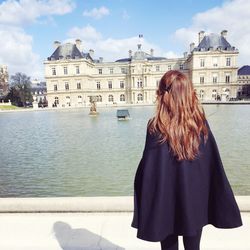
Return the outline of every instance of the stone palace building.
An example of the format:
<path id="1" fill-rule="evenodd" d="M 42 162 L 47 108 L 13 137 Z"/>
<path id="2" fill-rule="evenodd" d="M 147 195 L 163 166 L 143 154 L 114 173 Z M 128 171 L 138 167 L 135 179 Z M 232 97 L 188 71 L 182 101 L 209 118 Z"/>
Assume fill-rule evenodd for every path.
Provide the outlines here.
<path id="1" fill-rule="evenodd" d="M 193 83 L 198 96 L 202 101 L 219 100 L 226 100 L 237 97 L 240 85 L 237 81 L 237 72 L 238 68 L 237 59 L 239 53 L 237 49 L 230 44 L 227 40 L 227 31 L 223 30 L 220 35 L 212 33 L 207 36 L 204 31 L 200 31 L 198 35 L 198 45 L 191 43 L 189 52 L 185 52 L 181 58 L 167 58 L 154 55 L 154 51 L 152 48 L 149 53 L 143 51 L 141 43 L 134 53 L 130 50 L 127 58 L 119 59 L 113 62 L 104 62 L 102 58 L 94 59 L 94 52 L 91 48 L 88 52 L 82 52 L 81 47 L 81 40 L 77 39 L 74 44 L 71 43 L 61 44 L 57 40 L 54 44 L 56 49 L 51 56 L 44 62 L 45 68 L 45 76 L 47 87 L 47 98 L 49 107 L 55 106 L 60 107 L 80 107 L 90 105 L 90 100 L 94 97 L 97 103 L 105 105 L 124 104 L 150 104 L 155 103 L 155 92 L 160 79 L 165 72 L 169 70 L 176 69 L 182 71 L 190 77 Z"/>

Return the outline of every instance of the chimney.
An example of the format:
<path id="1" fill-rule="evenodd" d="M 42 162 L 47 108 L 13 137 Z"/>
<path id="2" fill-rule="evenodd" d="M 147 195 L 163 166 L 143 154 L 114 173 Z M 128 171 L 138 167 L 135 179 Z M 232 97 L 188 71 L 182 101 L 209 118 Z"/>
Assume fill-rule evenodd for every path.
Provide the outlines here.
<path id="1" fill-rule="evenodd" d="M 129 58 L 133 57 L 132 56 L 132 50 L 129 50 Z"/>
<path id="2" fill-rule="evenodd" d="M 184 58 L 187 58 L 188 52 L 184 52 L 183 54 Z"/>
<path id="3" fill-rule="evenodd" d="M 221 30 L 221 36 L 225 38 L 226 40 L 227 33 L 228 31 L 227 30 L 223 30 L 222 32 Z"/>
<path id="4" fill-rule="evenodd" d="M 76 39 L 75 42 L 77 48 L 81 51 L 82 50 L 81 47 L 82 41 L 80 39 Z"/>
<path id="5" fill-rule="evenodd" d="M 54 48 L 57 49 L 61 44 L 59 41 L 54 41 Z"/>
<path id="6" fill-rule="evenodd" d="M 102 63 L 103 61 L 103 57 L 99 57 L 99 62 Z"/>
<path id="7" fill-rule="evenodd" d="M 190 52 L 192 52 L 194 50 L 195 44 L 196 43 L 191 43 L 190 46 Z"/>
<path id="8" fill-rule="evenodd" d="M 199 44 L 201 42 L 205 35 L 205 32 L 204 31 L 200 31 L 198 34 L 199 38 Z"/>
<path id="9" fill-rule="evenodd" d="M 154 49 L 151 49 L 150 52 L 150 53 L 153 58 L 154 54 Z"/>
<path id="10" fill-rule="evenodd" d="M 90 58 L 91 56 L 93 59 L 94 52 L 93 48 L 92 50 L 91 48 L 89 51 Z"/>

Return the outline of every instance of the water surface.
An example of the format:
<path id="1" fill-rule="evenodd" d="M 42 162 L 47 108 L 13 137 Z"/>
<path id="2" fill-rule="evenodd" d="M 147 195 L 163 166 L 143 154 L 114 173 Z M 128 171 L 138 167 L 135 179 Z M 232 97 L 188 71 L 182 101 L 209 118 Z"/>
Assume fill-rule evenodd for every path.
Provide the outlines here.
<path id="1" fill-rule="evenodd" d="M 147 120 L 154 114 L 154 106 L 128 107 L 132 119 L 128 121 L 117 121 L 116 114 L 116 108 L 99 108 L 100 115 L 96 117 L 88 117 L 88 109 L 35 111 L 29 112 L 20 112 L 0 113 L 1 140 L 0 147 L 0 197 L 38 197 L 61 196 L 103 196 L 132 195 L 135 171 L 140 160 L 144 146 Z M 217 142 L 228 178 L 236 195 L 250 195 L 250 105 L 204 105 L 208 120 Z"/>

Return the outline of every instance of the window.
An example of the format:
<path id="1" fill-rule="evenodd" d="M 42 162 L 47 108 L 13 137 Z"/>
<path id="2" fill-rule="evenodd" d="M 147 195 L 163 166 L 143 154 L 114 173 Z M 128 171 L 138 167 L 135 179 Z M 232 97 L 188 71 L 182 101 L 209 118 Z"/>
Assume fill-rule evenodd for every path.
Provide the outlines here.
<path id="1" fill-rule="evenodd" d="M 205 67 L 205 60 L 206 59 L 202 58 L 200 60 L 200 67 Z"/>
<path id="2" fill-rule="evenodd" d="M 68 74 L 68 70 L 66 66 L 64 68 L 64 75 L 67 75 Z"/>
<path id="3" fill-rule="evenodd" d="M 66 105 L 67 103 L 70 107 L 70 96 L 66 96 Z"/>
<path id="4" fill-rule="evenodd" d="M 102 69 L 98 69 L 99 74 L 102 74 Z"/>
<path id="5" fill-rule="evenodd" d="M 81 83 L 79 82 L 77 82 L 77 89 L 81 89 Z"/>
<path id="6" fill-rule="evenodd" d="M 113 74 L 113 68 L 110 68 L 110 74 Z"/>
<path id="7" fill-rule="evenodd" d="M 121 72 L 122 74 L 126 74 L 126 68 L 121 68 Z"/>
<path id="8" fill-rule="evenodd" d="M 79 66 L 76 66 L 76 74 L 80 74 L 80 70 Z"/>
<path id="9" fill-rule="evenodd" d="M 218 81 L 218 75 L 217 74 L 213 74 L 212 78 L 212 82 L 215 83 L 219 82 Z"/>
<path id="10" fill-rule="evenodd" d="M 218 90 L 214 89 L 212 91 L 212 98 L 216 100 L 217 95 L 217 91 Z"/>
<path id="11" fill-rule="evenodd" d="M 121 103 L 123 101 L 125 101 L 125 95 L 123 94 L 120 95 L 120 99 Z"/>
<path id="12" fill-rule="evenodd" d="M 124 81 L 120 81 L 120 88 L 124 89 Z"/>
<path id="13" fill-rule="evenodd" d="M 138 79 L 137 83 L 137 87 L 140 88 L 144 87 L 143 86 L 142 81 L 142 79 Z"/>
<path id="14" fill-rule="evenodd" d="M 172 68 L 172 66 L 170 65 L 168 65 L 168 70 L 171 70 Z"/>
<path id="15" fill-rule="evenodd" d="M 218 65 L 218 57 L 213 57 L 212 59 L 212 63 L 213 67 L 217 67 Z"/>
<path id="16" fill-rule="evenodd" d="M 200 90 L 200 98 L 203 99 L 204 95 L 204 90 Z"/>
<path id="17" fill-rule="evenodd" d="M 200 84 L 204 84 L 204 76 L 200 76 Z"/>
<path id="18" fill-rule="evenodd" d="M 179 65 L 180 70 L 183 70 L 184 69 L 184 65 L 182 64 Z"/>
<path id="19" fill-rule="evenodd" d="M 228 73 L 225 77 L 225 81 L 226 83 L 230 83 L 230 75 Z"/>
<path id="20" fill-rule="evenodd" d="M 159 82 L 161 81 L 157 80 L 156 81 L 156 87 L 160 86 L 159 85 Z"/>
<path id="21" fill-rule="evenodd" d="M 55 91 L 59 90 L 57 88 L 57 84 L 54 84 L 54 91 Z"/>
<path id="22" fill-rule="evenodd" d="M 108 81 L 108 88 L 111 89 L 112 89 L 112 81 Z"/>
<path id="23" fill-rule="evenodd" d="M 230 93 L 230 90 L 228 88 L 224 90 L 224 92 L 228 97 Z"/>
<path id="24" fill-rule="evenodd" d="M 78 103 L 82 103 L 82 96 L 78 96 Z"/>
<path id="25" fill-rule="evenodd" d="M 59 98 L 57 97 L 55 97 L 55 101 L 54 102 L 55 104 L 59 104 Z"/>
<path id="26" fill-rule="evenodd" d="M 114 99 L 113 95 L 109 95 L 108 97 L 108 101 L 111 102 L 115 101 L 114 100 Z"/>
<path id="27" fill-rule="evenodd" d="M 69 90 L 69 85 L 66 81 L 65 86 L 65 90 Z"/>
<path id="28" fill-rule="evenodd" d="M 102 97 L 103 96 L 99 95 L 97 96 L 96 97 L 96 101 L 98 102 L 102 102 Z"/>
<path id="29" fill-rule="evenodd" d="M 156 71 L 160 71 L 160 65 L 156 65 Z"/>
<path id="30" fill-rule="evenodd" d="M 101 87 L 100 82 L 97 82 L 97 89 L 101 89 Z"/>
<path id="31" fill-rule="evenodd" d="M 231 58 L 226 58 L 226 66 L 231 66 Z"/>
<path id="32" fill-rule="evenodd" d="M 143 95 L 139 93 L 137 96 L 137 101 L 143 101 Z"/>
<path id="33" fill-rule="evenodd" d="M 56 75 L 56 68 L 54 67 L 52 67 L 52 75 Z"/>

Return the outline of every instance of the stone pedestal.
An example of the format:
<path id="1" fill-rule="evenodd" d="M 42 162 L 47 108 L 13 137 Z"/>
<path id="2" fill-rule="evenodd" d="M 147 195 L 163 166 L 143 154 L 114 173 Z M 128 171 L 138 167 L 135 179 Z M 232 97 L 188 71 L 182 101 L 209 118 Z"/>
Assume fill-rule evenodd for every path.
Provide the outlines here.
<path id="1" fill-rule="evenodd" d="M 38 103 L 39 102 L 35 101 L 31 104 L 33 104 L 33 109 L 38 109 Z"/>

